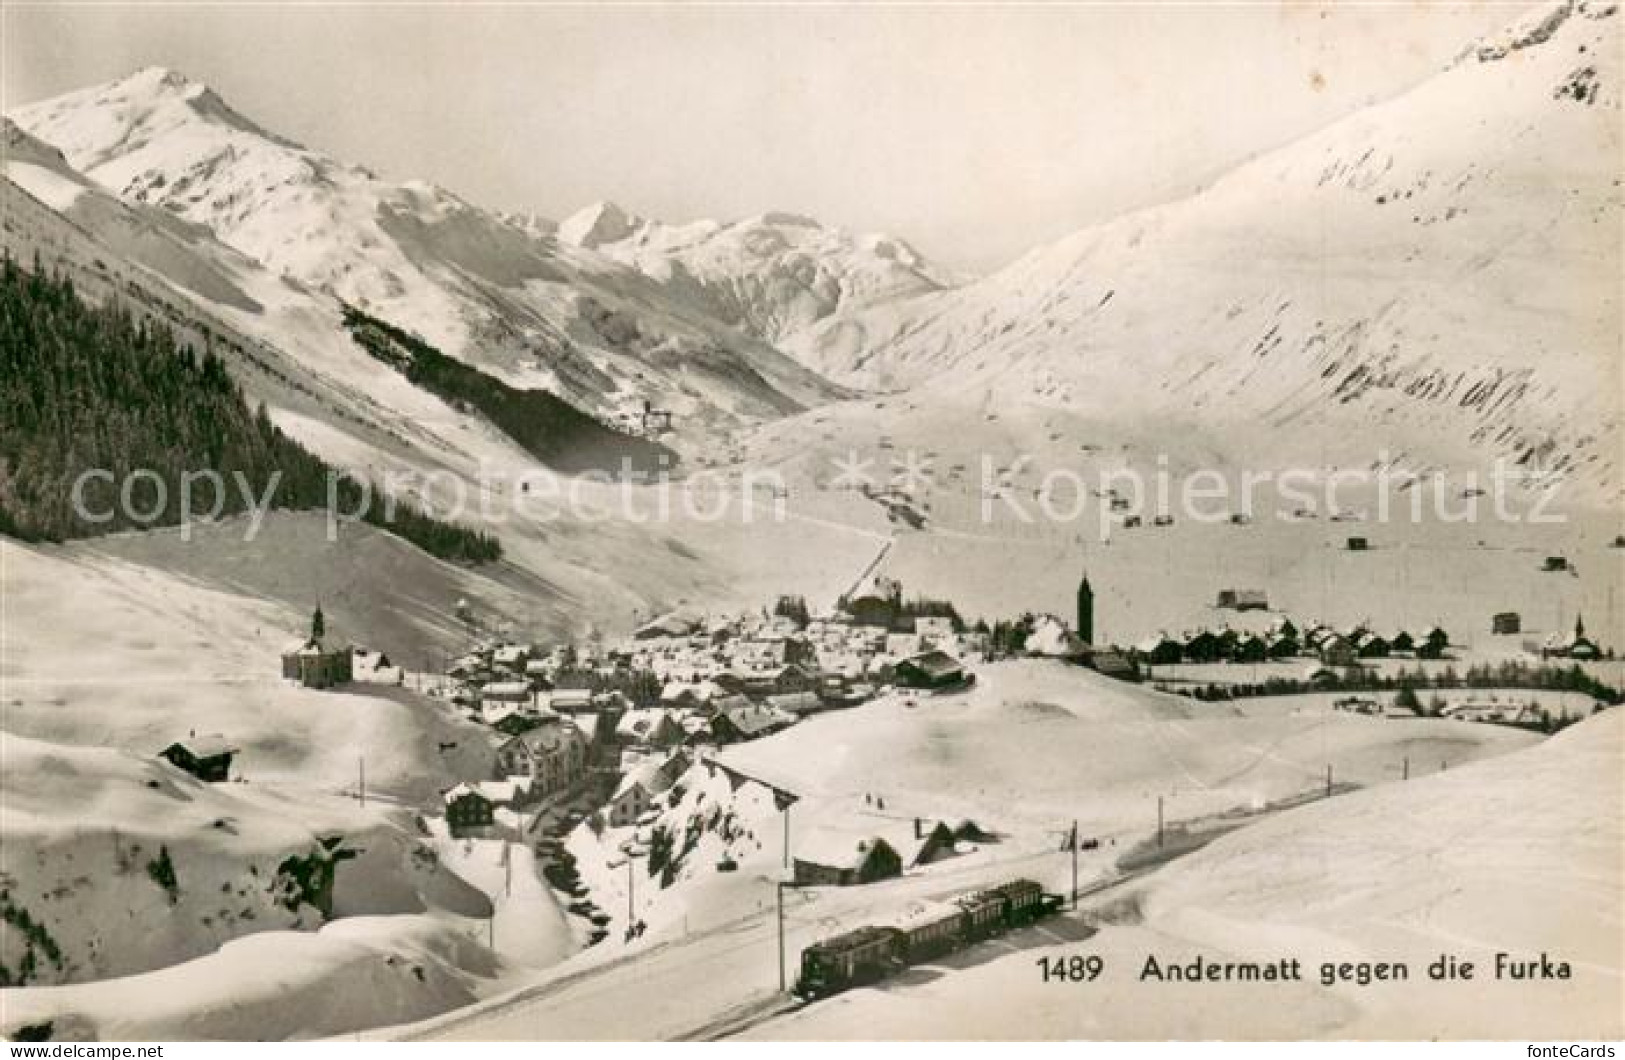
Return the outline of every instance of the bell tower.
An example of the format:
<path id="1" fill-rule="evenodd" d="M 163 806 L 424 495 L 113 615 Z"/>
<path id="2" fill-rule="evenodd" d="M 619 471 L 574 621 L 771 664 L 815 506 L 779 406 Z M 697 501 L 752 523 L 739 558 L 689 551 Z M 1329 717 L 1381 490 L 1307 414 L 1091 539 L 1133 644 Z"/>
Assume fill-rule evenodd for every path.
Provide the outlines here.
<path id="1" fill-rule="evenodd" d="M 1094 641 L 1094 594 L 1086 572 L 1085 572 L 1078 587 L 1076 602 L 1077 610 L 1076 633 L 1084 642 L 1092 645 Z"/>

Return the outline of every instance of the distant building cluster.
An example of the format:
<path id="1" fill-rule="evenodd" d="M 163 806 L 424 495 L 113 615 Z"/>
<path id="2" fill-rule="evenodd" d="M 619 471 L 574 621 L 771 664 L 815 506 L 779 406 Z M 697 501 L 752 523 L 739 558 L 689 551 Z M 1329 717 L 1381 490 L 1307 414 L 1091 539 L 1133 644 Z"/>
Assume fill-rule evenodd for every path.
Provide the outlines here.
<path id="1" fill-rule="evenodd" d="M 1447 631 L 1436 625 L 1417 635 L 1403 629 L 1382 633 L 1363 623 L 1342 630 L 1317 621 L 1300 626 L 1284 615 L 1269 614 L 1261 622 L 1245 623 L 1239 618 L 1216 627 L 1188 629 L 1177 635 L 1162 633 L 1137 643 L 1132 654 L 1142 663 L 1153 665 L 1226 662 L 1253 663 L 1309 657 L 1332 667 L 1358 665 L 1361 660 L 1397 657 L 1432 659 L 1443 658 L 1451 642 Z M 1246 606 L 1237 610 L 1256 610 Z"/>
<path id="2" fill-rule="evenodd" d="M 985 656 L 987 636 L 963 629 L 955 616 L 911 614 L 895 584 L 878 578 L 828 614 L 812 615 L 800 598 L 782 597 L 771 611 L 715 616 L 680 609 L 650 619 L 621 642 L 540 646 L 498 641 L 484 642 L 447 665 L 451 699 L 493 734 L 497 775 L 490 782 L 460 785 L 445 794 L 448 821 L 459 834 L 497 826 L 499 809 L 523 810 L 578 793 L 596 774 L 613 782 L 602 811 L 614 827 L 637 823 L 700 750 L 761 738 L 794 725 L 809 714 L 861 704 L 893 686 L 940 692 L 964 687 L 972 680 L 963 661 Z"/>

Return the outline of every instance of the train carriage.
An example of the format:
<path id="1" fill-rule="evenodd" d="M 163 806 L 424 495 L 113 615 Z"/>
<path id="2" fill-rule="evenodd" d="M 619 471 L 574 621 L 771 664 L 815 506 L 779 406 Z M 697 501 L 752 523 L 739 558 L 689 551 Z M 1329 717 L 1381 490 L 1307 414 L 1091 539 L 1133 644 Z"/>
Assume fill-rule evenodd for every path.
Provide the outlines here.
<path id="1" fill-rule="evenodd" d="M 939 903 L 916 903 L 890 924 L 902 934 L 901 955 L 904 963 L 910 964 L 929 959 L 960 948 L 964 944 L 964 912 L 957 906 Z"/>
<path id="2" fill-rule="evenodd" d="M 805 997 L 820 997 L 849 987 L 876 981 L 891 973 L 898 965 L 903 947 L 903 933 L 895 928 L 868 926 L 813 944 L 803 951 L 800 975 L 795 992 Z"/>
<path id="3" fill-rule="evenodd" d="M 982 890 L 963 895 L 955 899 L 955 903 L 965 914 L 965 938 L 972 940 L 979 940 L 998 933 L 1003 927 L 1006 898 L 995 890 Z"/>
<path id="4" fill-rule="evenodd" d="M 1046 912 L 1045 895 L 1042 886 L 1032 880 L 1016 879 L 993 889 L 1005 899 L 1004 918 L 1008 926 L 1018 926 L 1030 923 Z"/>

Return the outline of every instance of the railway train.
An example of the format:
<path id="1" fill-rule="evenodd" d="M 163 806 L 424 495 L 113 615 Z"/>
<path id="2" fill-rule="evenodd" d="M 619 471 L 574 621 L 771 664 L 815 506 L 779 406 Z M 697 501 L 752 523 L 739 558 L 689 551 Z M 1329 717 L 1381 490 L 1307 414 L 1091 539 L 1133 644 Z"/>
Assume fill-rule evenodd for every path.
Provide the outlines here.
<path id="1" fill-rule="evenodd" d="M 945 902 L 917 905 L 889 924 L 864 926 L 815 943 L 802 951 L 800 971 L 793 993 L 808 1001 L 882 979 L 904 967 L 943 955 L 1059 911 L 1064 898 L 1045 892 L 1037 882 L 1019 878 L 997 886 L 961 894 Z"/>

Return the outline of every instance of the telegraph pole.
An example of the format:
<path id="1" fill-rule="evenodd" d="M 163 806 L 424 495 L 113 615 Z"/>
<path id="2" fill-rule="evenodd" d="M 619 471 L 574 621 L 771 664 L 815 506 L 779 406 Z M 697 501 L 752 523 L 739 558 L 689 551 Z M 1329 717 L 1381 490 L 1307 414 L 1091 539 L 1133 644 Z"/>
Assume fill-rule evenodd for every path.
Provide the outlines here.
<path id="1" fill-rule="evenodd" d="M 1407 755 L 1403 760 L 1402 765 L 1402 780 L 1408 780 L 1409 776 L 1409 760 Z"/>
<path id="2" fill-rule="evenodd" d="M 365 806 L 366 799 L 365 784 L 365 774 L 364 755 L 358 759 L 358 799 L 361 806 Z"/>
<path id="3" fill-rule="evenodd" d="M 1327 798 L 1331 798 L 1333 791 L 1333 774 L 1332 765 L 1328 763 L 1326 769 L 1326 779 L 1325 794 Z"/>
<path id="4" fill-rule="evenodd" d="M 1074 912 L 1077 908 L 1078 886 L 1078 847 L 1079 843 L 1078 830 L 1078 821 L 1073 819 L 1070 838 L 1071 854 L 1071 876 L 1070 907 Z"/>
<path id="5" fill-rule="evenodd" d="M 1164 797 L 1159 795 L 1157 804 L 1158 808 L 1157 815 L 1157 844 L 1160 849 L 1164 844 Z"/>
<path id="6" fill-rule="evenodd" d="M 780 994 L 786 991 L 785 952 L 784 910 L 783 893 L 786 885 L 784 881 L 776 881 L 777 930 L 778 950 L 778 987 Z"/>

